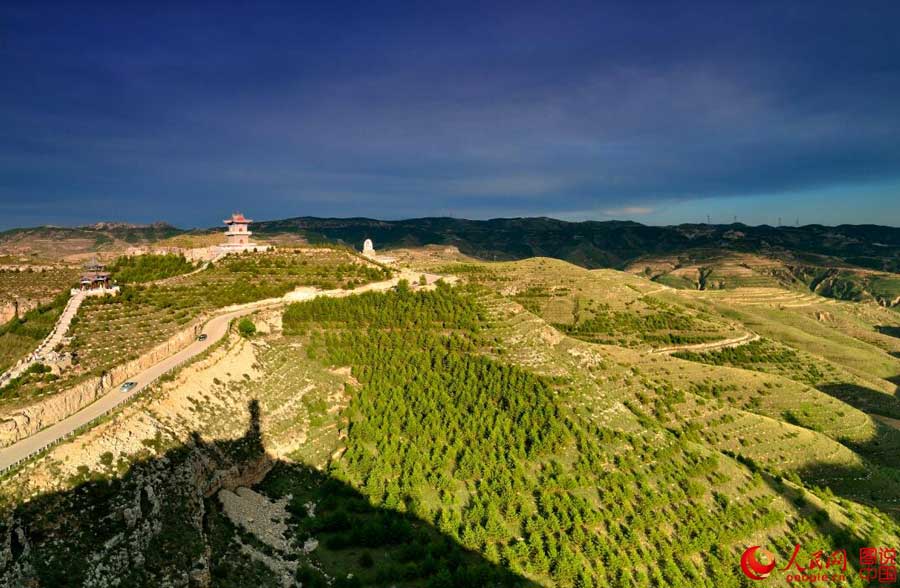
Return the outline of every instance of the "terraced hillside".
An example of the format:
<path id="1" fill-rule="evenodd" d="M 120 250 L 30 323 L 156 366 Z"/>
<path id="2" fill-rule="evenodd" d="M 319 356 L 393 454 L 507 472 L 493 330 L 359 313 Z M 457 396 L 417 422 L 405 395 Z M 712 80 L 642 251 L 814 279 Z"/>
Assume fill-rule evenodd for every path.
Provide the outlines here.
<path id="1" fill-rule="evenodd" d="M 517 218 L 480 221 L 446 218 L 427 218 L 392 221 L 361 218 L 300 218 L 256 222 L 253 227 L 260 242 L 287 247 L 311 244 L 326 244 L 359 247 L 365 238 L 373 238 L 378 249 L 428 246 L 452 247 L 481 260 L 519 260 L 540 256 L 553 257 L 588 268 L 620 268 L 676 288 L 705 289 L 744 287 L 784 287 L 809 291 L 837 299 L 877 302 L 886 306 L 900 304 L 900 234 L 896 228 L 870 225 L 827 227 L 814 224 L 802 227 L 692 224 L 658 227 L 618 221 L 573 223 L 549 218 Z M 97 253 L 110 258 L 132 246 L 183 247 L 205 247 L 222 242 L 222 228 L 181 230 L 162 223 L 141 226 L 118 223 L 100 223 L 80 228 L 40 227 L 0 232 L 0 255 L 47 259 L 83 259 Z"/>
<path id="2" fill-rule="evenodd" d="M 897 376 L 898 364 L 895 354 L 900 350 L 900 339 L 888 334 L 900 315 L 894 311 L 871 304 L 857 304 L 832 300 L 785 290 L 738 290 L 725 293 L 677 293 L 677 297 L 692 300 L 702 300 L 721 312 L 738 320 L 750 330 L 843 366 L 858 376 L 878 385 Z"/>
<path id="3" fill-rule="evenodd" d="M 837 300 L 872 301 L 887 307 L 900 304 L 900 275 L 855 266 L 839 259 L 798 254 L 787 251 L 770 251 L 765 255 L 754 253 L 740 253 L 718 249 L 692 249 L 678 254 L 643 257 L 629 264 L 625 270 L 676 288 L 701 290 L 744 289 L 762 292 L 771 288 L 796 290 L 799 294 L 814 294 Z"/>
<path id="4" fill-rule="evenodd" d="M 458 275 L 465 284 L 400 285 L 396 291 L 295 303 L 281 313 L 266 310 L 253 317 L 257 334 L 247 339 L 234 332 L 226 343 L 83 436 L 60 446 L 0 482 L 7 515 L 2 580 L 40 585 L 101 585 L 111 577 L 128 585 L 317 586 L 746 586 L 737 562 L 747 545 L 765 545 L 784 565 L 798 543 L 805 562 L 817 551 L 848 550 L 848 586 L 860 586 L 858 547 L 900 543 L 899 433 L 880 420 L 897 395 L 890 378 L 900 373 L 896 314 L 873 304 L 840 303 L 814 298 L 796 305 L 793 291 L 678 291 L 627 273 L 587 270 L 547 258 L 492 265 L 433 253 L 404 259 L 416 270 Z M 275 258 L 253 257 L 204 278 L 226 280 L 233 272 L 253 281 L 245 261 L 275 273 Z M 884 403 L 864 404 L 868 396 L 838 395 L 837 385 L 867 389 Z M 157 289 L 191 288 L 203 271 Z M 757 336 L 737 345 L 718 345 L 746 332 Z M 784 585 L 778 573 L 753 585 Z M 657 353 L 661 341 L 681 351 Z M 343 280 L 360 279 L 342 269 Z"/>
<path id="5" fill-rule="evenodd" d="M 883 507 L 895 513 L 898 494 L 898 433 L 884 417 L 896 418 L 899 405 L 896 383 L 900 374 L 900 339 L 888 335 L 900 319 L 896 313 L 873 304 L 841 302 L 807 293 L 775 288 L 743 288 L 721 291 L 689 291 L 666 288 L 609 270 L 590 272 L 554 261 L 532 260 L 510 264 L 484 264 L 473 262 L 444 264 L 442 270 L 457 272 L 471 282 L 485 285 L 576 337 L 581 333 L 556 323 L 560 306 L 570 310 L 583 295 L 609 305 L 632 309 L 641 296 L 656 299 L 692 317 L 701 316 L 709 323 L 722 325 L 718 337 L 726 337 L 725 326 L 754 335 L 735 345 L 712 341 L 707 345 L 672 345 L 677 360 L 643 354 L 626 356 L 625 364 L 634 366 L 660 387 L 678 386 L 701 398 L 703 403 L 727 403 L 745 412 L 710 419 L 705 408 L 681 414 L 682 419 L 703 416 L 697 426 L 713 444 L 731 452 L 739 445 L 748 457 L 776 465 L 783 459 L 795 464 L 794 471 L 804 469 L 816 485 L 828 477 L 857 499 L 884 498 Z M 822 444 L 828 459 L 820 460 L 810 447 L 790 441 L 800 435 Z M 621 340 L 616 347 L 597 347 L 613 357 L 622 357 Z M 702 369 L 677 361 L 678 357 L 707 365 Z M 691 339 L 690 323 L 684 323 L 686 341 Z M 875 473 L 849 475 L 871 466 Z M 849 484 L 848 478 L 858 477 L 863 484 Z M 701 326 L 692 336 L 707 335 Z M 779 443 L 789 450 L 771 451 Z M 571 286 L 581 280 L 593 286 Z M 424 267 L 440 263 L 430 259 Z M 591 308 L 583 299 L 580 306 Z"/>
<path id="6" fill-rule="evenodd" d="M 13 264 L 0 268 L 0 372 L 4 371 L 35 349 L 51 330 L 65 303 L 65 295 L 77 280 L 78 269 L 65 266 L 38 266 Z"/>
<path id="7" fill-rule="evenodd" d="M 366 237 L 374 239 L 377 247 L 396 248 L 428 245 L 455 246 L 465 254 L 485 260 L 519 260 L 539 256 L 553 257 L 591 269 L 605 267 L 621 269 L 637 261 L 701 251 L 717 253 L 723 251 L 760 256 L 782 261 L 788 259 L 823 268 L 842 266 L 892 272 L 900 271 L 900 230 L 894 227 L 870 225 L 844 225 L 833 227 L 814 225 L 795 227 L 749 226 L 741 223 L 725 224 L 685 224 L 674 226 L 648 226 L 628 221 L 586 222 L 569 222 L 551 218 L 499 218 L 481 221 L 452 218 L 425 218 L 391 221 L 362 218 L 325 218 L 300 217 L 256 223 L 256 231 L 265 235 L 300 234 L 312 242 L 331 241 L 360 244 Z"/>
<path id="8" fill-rule="evenodd" d="M 706 343 L 723 340 L 743 334 L 739 326 L 716 315 L 711 315 L 698 308 L 690 308 L 679 301 L 663 300 L 658 294 L 669 288 L 624 273 L 611 270 L 587 270 L 562 261 L 545 258 L 537 258 L 520 262 L 490 264 L 479 262 L 440 264 L 435 271 L 465 276 L 468 281 L 496 290 L 518 302 L 562 331 L 587 341 L 646 349 L 682 344 Z"/>
<path id="9" fill-rule="evenodd" d="M 156 223 L 149 225 L 136 225 L 125 223 L 97 223 L 94 225 L 75 228 L 50 226 L 14 229 L 0 232 L 0 254 L 7 255 L 20 261 L 24 259 L 32 262 L 44 260 L 84 260 L 97 255 L 114 256 L 131 246 L 151 244 L 183 232 L 165 223 Z"/>
<path id="10" fill-rule="evenodd" d="M 137 357 L 181 331 L 200 316 L 226 306 L 281 296 L 299 286 L 317 286 L 323 289 L 349 287 L 386 278 L 385 270 L 365 262 L 345 251 L 326 248 L 312 248 L 260 254 L 231 255 L 202 272 L 168 278 L 164 283 L 123 283 L 121 295 L 113 297 L 89 298 L 82 305 L 70 329 L 68 342 L 60 348 L 62 352 L 74 354 L 73 365 L 56 378 L 32 378 L 26 382 L 0 389 L 0 397 L 8 409 L 20 407 L 35 397 L 45 396 L 67 388 L 92 375 L 98 375 Z M 131 263 L 140 263 L 158 256 L 141 256 Z"/>
<path id="11" fill-rule="evenodd" d="M 11 264 L 0 268 L 0 304 L 17 300 L 49 300 L 72 287 L 77 280 L 80 268 L 60 265 L 36 266 L 28 264 Z"/>
<path id="12" fill-rule="evenodd" d="M 626 271 L 677 288 L 708 290 L 743 287 L 780 287 L 784 285 L 799 285 L 800 281 L 793 278 L 782 262 L 756 254 L 701 250 L 687 252 L 680 255 L 660 256 L 638 259 L 626 267 Z"/>

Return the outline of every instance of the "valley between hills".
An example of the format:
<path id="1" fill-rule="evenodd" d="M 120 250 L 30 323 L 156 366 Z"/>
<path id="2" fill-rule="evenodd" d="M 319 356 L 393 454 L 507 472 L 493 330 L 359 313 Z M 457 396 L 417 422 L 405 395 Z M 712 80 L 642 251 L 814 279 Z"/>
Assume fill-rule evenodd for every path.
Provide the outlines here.
<path id="1" fill-rule="evenodd" d="M 650 227 L 581 226 L 559 243 L 521 220 L 494 227 L 449 219 L 373 224 L 366 220 L 291 220 L 261 223 L 256 236 L 272 250 L 227 255 L 205 264 L 182 257 L 180 250 L 217 244 L 212 231 L 182 231 L 166 226 L 20 230 L 1 234 L 0 302 L 11 307 L 0 331 L 0 370 L 5 371 L 33 353 L 57 322 L 84 262 L 98 257 L 120 289 L 116 295 L 86 298 L 49 363 L 37 362 L 0 387 L 0 445 L 8 447 L 114 393 L 122 383 L 193 343 L 211 318 L 233 307 L 247 308 L 209 348 L 157 379 L 96 421 L 4 473 L 0 481 L 0 586 L 424 586 L 625 586 L 744 587 L 739 558 L 749 545 L 765 546 L 783 567 L 797 544 L 806 563 L 815 552 L 848 552 L 846 587 L 870 585 L 860 574 L 859 548 L 900 546 L 900 315 L 897 311 L 896 229 L 874 228 L 866 239 L 846 228 L 770 231 L 754 228 L 684 228 L 648 235 Z M 369 236 L 380 246 L 377 255 L 361 255 L 351 247 Z M 604 249 L 599 234 L 617 230 L 619 247 Z M 752 586 L 781 586 L 785 576 L 774 573 Z"/>

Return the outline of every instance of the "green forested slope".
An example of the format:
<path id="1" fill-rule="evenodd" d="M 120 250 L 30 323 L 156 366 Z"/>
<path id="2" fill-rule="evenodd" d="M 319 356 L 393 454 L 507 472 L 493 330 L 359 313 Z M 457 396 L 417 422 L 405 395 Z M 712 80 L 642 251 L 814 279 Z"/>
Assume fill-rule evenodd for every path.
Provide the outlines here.
<path id="1" fill-rule="evenodd" d="M 824 386 L 836 382 L 872 383 L 849 369 L 864 360 L 889 371 L 893 339 L 877 331 L 889 310 L 837 305 L 777 309 L 776 319 L 755 310 L 755 325 L 771 327 L 773 334 L 736 348 L 694 349 L 674 357 L 642 345 L 596 344 L 591 334 L 634 335 L 653 313 L 665 308 L 667 320 L 653 327 L 733 337 L 759 301 L 694 297 L 618 271 L 591 272 L 544 259 L 465 274 L 482 276 L 480 283 L 417 288 L 403 282 L 391 292 L 311 300 L 253 316 L 255 335 L 238 337 L 160 387 L 107 423 L 0 482 L 9 512 L 0 527 L 6 545 L 0 578 L 11 586 L 24 577 L 39 586 L 84 586 L 87 579 L 107 578 L 136 586 L 195 583 L 221 587 L 254 586 L 416 587 L 529 586 L 746 587 L 737 562 L 748 545 L 765 545 L 783 566 L 797 544 L 806 562 L 815 551 L 848 550 L 848 586 L 864 586 L 857 573 L 859 547 L 898 544 L 897 435 Z M 338 278 L 273 258 L 242 259 L 161 288 L 135 288 L 130 300 L 106 304 L 110 309 L 139 300 L 166 309 L 202 299 L 173 296 L 200 279 L 231 284 L 275 270 L 268 286 L 277 287 L 295 271 L 314 279 Z M 224 493 L 254 490 L 241 517 L 227 511 L 219 487 L 230 477 Z M 793 347 L 775 326 L 817 324 Z M 832 329 L 835 341 L 856 340 L 853 362 L 839 361 L 841 343 L 825 345 Z M 617 318 L 568 336 L 565 325 L 582 325 L 593 316 Z M 243 424 L 243 406 L 250 404 L 251 425 L 242 439 L 234 437 Z M 784 586 L 784 574 L 774 574 L 754 586 Z M 52 479 L 56 494 L 35 492 Z M 342 280 L 369 278 L 340 270 Z M 823 348 L 835 361 L 819 360 Z"/>
<path id="2" fill-rule="evenodd" d="M 307 353 L 330 365 L 350 365 L 358 382 L 349 407 L 346 452 L 332 467 L 332 475 L 358 490 L 377 506 L 412 513 L 487 559 L 549 586 L 740 586 L 739 575 L 734 573 L 734 551 L 750 537 L 766 535 L 783 550 L 799 540 L 830 546 L 865 539 L 877 526 L 896 533 L 895 525 L 876 513 L 854 505 L 815 506 L 816 512 L 852 513 L 866 524 L 822 525 L 796 499 L 806 493 L 799 484 L 736 462 L 726 454 L 704 448 L 688 426 L 673 433 L 668 413 L 660 421 L 636 399 L 629 405 L 643 428 L 631 433 L 591 423 L 568 408 L 575 395 L 565 378 L 549 378 L 503 361 L 502 345 L 492 339 L 473 291 L 441 287 L 433 293 L 400 292 L 307 302 L 290 307 L 283 318 L 286 332 L 308 336 Z"/>

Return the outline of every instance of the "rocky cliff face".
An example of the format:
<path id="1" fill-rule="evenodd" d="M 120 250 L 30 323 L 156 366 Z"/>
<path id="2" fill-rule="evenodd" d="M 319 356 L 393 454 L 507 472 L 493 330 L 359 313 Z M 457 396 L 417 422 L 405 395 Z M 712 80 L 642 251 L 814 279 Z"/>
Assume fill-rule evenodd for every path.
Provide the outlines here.
<path id="1" fill-rule="evenodd" d="M 210 585 L 210 540 L 205 524 L 211 499 L 220 491 L 257 484 L 271 469 L 273 460 L 262 444 L 262 429 L 259 405 L 235 387 L 231 395 L 220 397 L 229 407 L 206 419 L 187 418 L 199 385 L 209 390 L 218 385 L 250 384 L 243 374 L 256 375 L 251 368 L 255 355 L 253 346 L 236 337 L 172 381 L 71 442 L 57 446 L 45 456 L 0 483 L 0 588 L 24 586 L 143 586 L 200 587 Z"/>
<path id="2" fill-rule="evenodd" d="M 143 585 L 182 587 L 210 585 L 211 580 L 208 538 L 204 528 L 207 499 L 221 490 L 256 484 L 265 477 L 273 464 L 249 431 L 246 437 L 228 442 L 204 443 L 198 439 L 161 457 L 138 463 L 121 480 L 88 482 L 71 494 L 51 494 L 29 503 L 6 519 L 0 538 L 0 587 L 74 585 L 97 587 Z M 66 577 L 55 578 L 54 562 L 70 561 L 75 556 L 84 562 L 74 567 L 69 563 Z"/>
<path id="3" fill-rule="evenodd" d="M 310 393 L 335 405 L 344 400 L 344 386 L 349 376 L 306 361 L 289 342 L 269 343 L 267 337 L 278 338 L 281 312 L 275 310 L 254 315 L 259 335 L 251 341 L 232 334 L 219 346 L 93 428 L 66 443 L 55 446 L 46 454 L 0 480 L 0 587 L 107 586 L 201 587 L 213 585 L 216 572 L 221 573 L 223 549 L 232 557 L 244 557 L 223 529 L 219 493 L 257 485 L 277 463 L 307 440 L 309 416 L 304 397 Z M 335 424 L 321 423 L 322 435 L 332 434 Z"/>
<path id="4" fill-rule="evenodd" d="M 18 299 L 0 302 L 0 324 L 3 324 L 16 317 L 21 318 L 27 312 L 34 309 L 43 304 L 47 304 L 53 301 L 51 298 L 45 298 L 43 299 Z"/>
<path id="5" fill-rule="evenodd" d="M 18 306 L 17 301 L 9 301 L 7 302 L 0 303 L 0 324 L 4 324 L 16 316 L 20 316 L 18 312 Z"/>

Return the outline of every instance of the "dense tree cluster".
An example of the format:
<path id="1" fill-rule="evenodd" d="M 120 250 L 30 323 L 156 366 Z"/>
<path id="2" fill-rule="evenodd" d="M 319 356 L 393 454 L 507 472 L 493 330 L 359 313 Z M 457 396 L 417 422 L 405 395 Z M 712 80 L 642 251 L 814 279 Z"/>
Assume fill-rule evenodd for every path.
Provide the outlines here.
<path id="1" fill-rule="evenodd" d="M 183 255 L 163 254 L 164 255 L 148 254 L 149 255 L 127 256 L 120 257 L 109 269 L 114 280 L 124 283 L 143 283 L 171 277 L 193 271 L 196 267 L 194 263 L 187 261 Z"/>
<path id="2" fill-rule="evenodd" d="M 679 351 L 673 354 L 676 357 L 705 364 L 737 367 L 781 374 L 811 385 L 818 385 L 826 375 L 814 363 L 807 361 L 795 350 L 764 339 L 759 339 L 742 345 L 700 352 L 688 351 Z"/>
<path id="3" fill-rule="evenodd" d="M 325 289 L 343 288 L 352 288 L 370 282 L 388 279 L 392 276 L 389 270 L 382 267 L 359 263 L 316 263 L 315 259 L 309 261 L 299 256 L 274 254 L 258 255 L 245 255 L 230 256 L 218 264 L 228 272 L 239 273 L 249 276 L 278 276 L 299 281 Z"/>
<path id="4" fill-rule="evenodd" d="M 481 307 L 477 304 L 472 289 L 465 289 L 466 295 L 460 295 L 461 290 L 455 290 L 441 281 L 434 291 L 413 293 L 404 279 L 398 285 L 395 292 L 390 297 L 372 291 L 355 296 L 351 300 L 329 297 L 320 297 L 307 302 L 292 304 L 285 311 L 283 321 L 285 331 L 290 334 L 298 330 L 304 330 L 312 322 L 328 324 L 350 329 L 371 328 L 375 329 L 396 328 L 449 328 L 475 332 L 483 316 Z"/>
<path id="5" fill-rule="evenodd" d="M 244 316 L 238 323 L 238 331 L 243 337 L 248 338 L 252 337 L 256 332 L 256 327 L 252 320 Z"/>
<path id="6" fill-rule="evenodd" d="M 540 316 L 543 308 L 550 298 L 550 292 L 548 288 L 542 285 L 529 285 L 525 290 L 518 293 L 512 297 L 525 308 L 536 315 Z"/>
<path id="7" fill-rule="evenodd" d="M 642 314 L 632 311 L 618 311 L 610 309 L 609 304 L 602 304 L 595 308 L 592 316 L 568 328 L 573 334 L 598 333 L 613 335 L 618 333 L 651 332 L 663 330 L 688 330 L 696 328 L 696 323 L 690 316 L 679 313 L 673 309 L 667 308 L 646 314 Z"/>
<path id="8" fill-rule="evenodd" d="M 330 474 L 362 492 L 372 504 L 432 522 L 447 537 L 518 573 L 559 586 L 713 586 L 738 586 L 728 549 L 735 540 L 780 523 L 780 515 L 763 496 L 739 503 L 711 496 L 706 488 L 726 482 L 714 457 L 694 450 L 686 437 L 635 435 L 596 427 L 567 412 L 557 398 L 565 392 L 548 379 L 484 356 L 478 332 L 483 317 L 474 291 L 443 286 L 432 292 L 398 292 L 309 301 L 289 307 L 283 319 L 287 332 L 307 335 L 309 354 L 333 365 L 350 365 L 359 384 L 347 413 L 350 419 L 346 452 Z M 364 529 L 348 529 L 339 542 L 363 543 Z"/>
<path id="9" fill-rule="evenodd" d="M 784 363 L 799 362 L 800 359 L 796 351 L 786 347 L 777 347 L 766 341 L 760 339 L 739 346 L 729 347 L 704 352 L 680 351 L 672 354 L 680 358 L 715 365 L 742 366 L 754 363 Z"/>
<path id="10" fill-rule="evenodd" d="M 636 308 L 617 310 L 604 303 L 583 310 L 576 300 L 572 323 L 560 323 L 553 326 L 573 336 L 587 341 L 626 344 L 632 339 L 649 344 L 688 344 L 705 342 L 718 337 L 715 333 L 705 333 L 709 327 L 673 306 L 649 297 L 641 298 L 641 303 L 650 306 L 642 311 Z"/>

